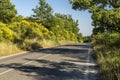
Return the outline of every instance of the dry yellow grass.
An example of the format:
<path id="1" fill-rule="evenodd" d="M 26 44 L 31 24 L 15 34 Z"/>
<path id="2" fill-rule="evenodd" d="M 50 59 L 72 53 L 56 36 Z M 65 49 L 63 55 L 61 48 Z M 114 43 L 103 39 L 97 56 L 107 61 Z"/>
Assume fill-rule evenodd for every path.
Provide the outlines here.
<path id="1" fill-rule="evenodd" d="M 55 42 L 50 40 L 45 40 L 45 39 L 41 41 L 40 40 L 40 44 L 42 48 L 46 48 L 55 46 L 57 44 Z"/>
<path id="2" fill-rule="evenodd" d="M 78 42 L 70 41 L 63 40 L 59 41 L 60 46 L 61 45 L 68 44 L 76 43 Z"/>
<path id="3" fill-rule="evenodd" d="M 23 51 L 19 49 L 15 44 L 11 43 L 7 43 L 1 42 L 0 45 L 0 56 L 5 56 L 18 53 L 21 52 Z"/>

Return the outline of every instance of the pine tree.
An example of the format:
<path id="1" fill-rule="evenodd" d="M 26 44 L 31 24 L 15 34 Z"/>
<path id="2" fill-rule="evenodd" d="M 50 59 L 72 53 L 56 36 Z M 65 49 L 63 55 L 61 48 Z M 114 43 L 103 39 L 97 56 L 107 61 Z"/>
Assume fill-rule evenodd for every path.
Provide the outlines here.
<path id="1" fill-rule="evenodd" d="M 52 15 L 52 11 L 53 13 L 52 9 L 49 4 L 44 1 L 46 0 L 39 0 L 39 6 L 37 5 L 35 9 L 32 9 L 34 13 L 34 15 L 32 15 L 35 19 L 39 19 L 39 20 L 43 21 L 51 17 Z"/>

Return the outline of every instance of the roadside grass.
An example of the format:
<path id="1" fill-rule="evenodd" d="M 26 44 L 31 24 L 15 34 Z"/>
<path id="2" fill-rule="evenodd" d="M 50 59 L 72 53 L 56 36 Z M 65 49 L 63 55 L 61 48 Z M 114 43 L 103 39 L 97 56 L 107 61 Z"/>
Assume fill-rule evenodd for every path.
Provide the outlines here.
<path id="1" fill-rule="evenodd" d="M 36 39 L 26 39 L 22 42 L 21 43 L 17 43 L 17 46 L 21 49 L 25 51 L 29 51 L 34 50 L 40 48 L 41 48 L 40 41 Z"/>
<path id="2" fill-rule="evenodd" d="M 45 39 L 41 40 L 35 39 L 25 39 L 23 43 L 22 41 L 22 45 L 21 43 L 17 46 L 19 47 L 23 50 L 28 51 L 37 49 L 42 48 L 46 48 L 55 46 L 57 43 L 51 40 L 47 40 Z"/>
<path id="3" fill-rule="evenodd" d="M 41 48 L 45 48 L 52 47 L 59 45 L 69 44 L 72 43 L 76 43 L 72 41 L 61 41 L 63 40 L 59 41 L 50 40 L 42 39 L 44 40 L 32 39 L 26 39 L 21 43 L 19 43 L 15 44 L 11 42 L 0 42 L 0 57 L 3 56 L 11 55 L 14 54 L 25 51 L 29 51 Z"/>
<path id="4" fill-rule="evenodd" d="M 96 35 L 95 39 L 93 41 L 94 57 L 97 59 L 98 64 L 100 68 L 100 75 L 101 79 L 99 80 L 120 80 L 120 59 L 119 61 L 120 57 L 120 47 L 119 43 L 120 41 L 120 37 L 119 33 L 109 33 L 107 34 L 102 34 Z"/>
<path id="5" fill-rule="evenodd" d="M 57 45 L 57 43 L 56 42 L 51 40 L 47 40 L 43 39 L 40 43 L 41 47 L 44 48 L 52 47 Z"/>
<path id="6" fill-rule="evenodd" d="M 0 42 L 0 56 L 5 56 L 18 53 L 21 52 L 23 51 L 17 47 L 18 46 L 14 44 L 9 42 L 8 43 L 2 42 Z"/>
<path id="7" fill-rule="evenodd" d="M 78 43 L 77 41 L 72 41 L 62 40 L 58 42 L 59 45 L 63 45 L 67 44 Z"/>
<path id="8" fill-rule="evenodd" d="M 60 45 L 70 44 L 75 43 L 79 43 L 77 41 L 73 41 L 63 40 L 58 41 L 46 40 L 45 39 L 41 41 L 40 44 L 42 48 L 46 48 L 55 46 Z"/>

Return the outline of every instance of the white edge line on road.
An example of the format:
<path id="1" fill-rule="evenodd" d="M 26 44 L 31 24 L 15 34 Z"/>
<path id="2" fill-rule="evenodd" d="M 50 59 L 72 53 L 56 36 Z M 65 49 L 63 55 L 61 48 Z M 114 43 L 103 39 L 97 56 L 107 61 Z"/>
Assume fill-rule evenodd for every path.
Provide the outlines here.
<path id="1" fill-rule="evenodd" d="M 24 52 L 18 53 L 6 56 L 0 57 L 0 60 L 3 59 L 15 56 L 25 54 L 30 52 L 31 51 L 26 51 Z"/>
<path id="2" fill-rule="evenodd" d="M 89 69 L 90 71 L 89 67 L 90 57 L 90 50 L 91 50 L 89 46 L 87 57 L 86 64 L 85 62 L 86 66 L 84 76 L 84 80 L 89 80 L 89 71 L 90 73 Z"/>
<path id="3" fill-rule="evenodd" d="M 38 51 L 40 49 L 48 49 L 61 46 L 64 46 L 66 44 L 62 45 L 58 45 L 51 47 L 45 48 L 41 48 L 34 50 L 21 52 L 19 53 L 9 55 L 0 57 L 0 60 L 3 59 L 15 56 L 24 54 L 34 51 Z"/>
<path id="4" fill-rule="evenodd" d="M 16 69 L 9 69 L 5 71 L 0 73 L 0 76 L 12 71 Z M 52 54 L 47 54 L 49 55 L 42 56 L 36 59 L 46 58 L 44 57 L 46 57 L 51 55 Z M 26 65 L 31 63 L 35 61 L 33 60 L 34 61 L 29 61 L 25 63 L 22 64 L 25 65 Z"/>
<path id="5" fill-rule="evenodd" d="M 30 53 L 28 52 L 37 51 L 40 49 L 48 49 L 56 47 L 58 47 L 58 45 L 55 46 L 46 48 L 41 48 L 29 51 L 24 51 L 22 52 L 9 55 L 0 57 L 0 60 L 11 57 L 20 55 Z"/>
<path id="6" fill-rule="evenodd" d="M 0 72 L 0 76 L 5 74 L 9 72 L 14 70 L 15 69 L 10 69 L 5 71 L 1 73 Z"/>

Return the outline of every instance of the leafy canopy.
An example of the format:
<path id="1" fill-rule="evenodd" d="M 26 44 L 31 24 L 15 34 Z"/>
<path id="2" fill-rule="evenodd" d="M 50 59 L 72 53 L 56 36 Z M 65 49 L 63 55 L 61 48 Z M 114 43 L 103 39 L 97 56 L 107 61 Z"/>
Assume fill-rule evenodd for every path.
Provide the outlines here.
<path id="1" fill-rule="evenodd" d="M 91 14 L 92 12 L 92 18 L 93 22 L 92 25 L 95 26 L 94 31 L 93 29 L 93 34 L 95 34 L 99 32 L 107 32 L 105 31 L 110 32 L 120 32 L 120 0 L 69 0 L 72 5 L 73 9 L 78 10 L 88 10 Z"/>
<path id="2" fill-rule="evenodd" d="M 11 22 L 14 17 L 16 16 L 17 12 L 14 5 L 9 1 L 11 0 L 0 0 L 0 21 L 4 23 L 6 23 Z"/>
<path id="3" fill-rule="evenodd" d="M 69 0 L 72 5 L 73 9 L 78 10 L 93 10 L 93 8 L 96 9 L 100 8 L 105 9 L 106 9 L 107 6 L 107 10 L 109 7 L 110 9 L 113 8 L 119 8 L 120 6 L 120 0 Z"/>

